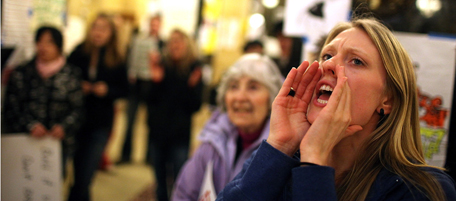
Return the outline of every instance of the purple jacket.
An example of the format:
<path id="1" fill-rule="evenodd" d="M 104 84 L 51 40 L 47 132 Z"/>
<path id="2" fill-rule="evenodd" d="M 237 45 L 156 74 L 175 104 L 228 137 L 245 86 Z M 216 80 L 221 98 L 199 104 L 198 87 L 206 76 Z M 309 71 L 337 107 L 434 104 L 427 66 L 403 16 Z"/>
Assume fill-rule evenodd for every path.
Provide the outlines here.
<path id="1" fill-rule="evenodd" d="M 235 163 L 236 148 L 238 133 L 237 129 L 230 121 L 226 113 L 215 111 L 201 132 L 200 137 L 201 145 L 190 159 L 186 163 L 181 170 L 173 190 L 172 197 L 172 201 L 191 200 L 197 200 L 199 195 L 207 163 L 212 160 L 213 162 L 213 177 L 214 187 L 217 195 L 242 169 L 243 164 L 259 146 L 263 140 L 267 138 L 269 133 L 269 116 L 267 119 L 260 137 L 249 147 L 240 154 Z"/>

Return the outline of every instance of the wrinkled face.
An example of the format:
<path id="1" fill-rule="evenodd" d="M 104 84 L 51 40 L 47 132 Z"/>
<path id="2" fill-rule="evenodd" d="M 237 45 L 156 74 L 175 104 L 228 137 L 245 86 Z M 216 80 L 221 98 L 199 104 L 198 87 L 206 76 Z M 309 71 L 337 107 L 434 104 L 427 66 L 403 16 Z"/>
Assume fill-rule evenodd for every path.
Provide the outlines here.
<path id="1" fill-rule="evenodd" d="M 248 76 L 243 76 L 238 79 L 231 80 L 228 84 L 228 86 L 224 99 L 228 116 L 232 123 L 239 129 L 247 133 L 255 132 L 262 128 L 262 126 L 266 118 L 269 114 L 270 107 L 269 100 L 269 92 L 266 86 Z"/>
<path id="2" fill-rule="evenodd" d="M 112 37 L 113 31 L 110 25 L 108 20 L 103 18 L 99 18 L 97 19 L 96 19 L 90 31 L 90 37 L 93 44 L 97 47 L 102 47 L 106 45 Z"/>
<path id="3" fill-rule="evenodd" d="M 37 54 L 37 58 L 42 61 L 46 62 L 47 61 L 51 61 L 56 59 L 61 55 L 59 50 L 52 37 L 51 33 L 49 31 L 45 31 L 40 37 L 36 44 Z"/>
<path id="4" fill-rule="evenodd" d="M 173 60 L 178 60 L 183 59 L 186 55 L 187 45 L 185 41 L 184 36 L 182 35 L 178 32 L 173 32 L 170 37 L 168 42 L 169 52 L 170 55 Z"/>
<path id="5" fill-rule="evenodd" d="M 369 125 L 370 127 L 375 126 L 378 121 L 378 115 L 373 115 L 377 112 L 376 110 L 382 106 L 382 102 L 386 99 L 385 91 L 386 79 L 386 71 L 384 67 L 379 53 L 376 47 L 366 32 L 358 28 L 351 28 L 341 33 L 322 50 L 322 56 L 320 66 L 323 72 L 322 76 L 316 87 L 307 115 L 310 123 L 313 123 L 321 110 L 325 107 L 333 89 L 334 89 L 337 81 L 336 70 L 336 65 L 340 65 L 345 67 L 345 72 L 351 92 L 351 116 L 352 120 L 351 124 L 356 124 L 360 125 L 364 128 Z"/>

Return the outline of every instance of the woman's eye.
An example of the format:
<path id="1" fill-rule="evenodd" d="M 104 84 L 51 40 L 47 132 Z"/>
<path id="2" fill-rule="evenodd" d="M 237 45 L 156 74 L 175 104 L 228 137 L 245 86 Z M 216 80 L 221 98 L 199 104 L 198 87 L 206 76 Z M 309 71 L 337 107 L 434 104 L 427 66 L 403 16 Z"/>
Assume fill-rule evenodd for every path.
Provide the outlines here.
<path id="1" fill-rule="evenodd" d="M 256 85 L 249 85 L 248 89 L 251 90 L 257 90 L 259 87 Z"/>
<path id="2" fill-rule="evenodd" d="M 238 85 L 234 84 L 230 84 L 228 87 L 228 90 L 234 90 L 238 88 Z"/>
<path id="3" fill-rule="evenodd" d="M 364 63 L 359 59 L 353 59 L 353 63 L 356 65 L 364 65 Z"/>
<path id="4" fill-rule="evenodd" d="M 328 54 L 324 54 L 322 57 L 323 62 L 324 61 L 328 60 L 332 58 L 332 56 Z"/>

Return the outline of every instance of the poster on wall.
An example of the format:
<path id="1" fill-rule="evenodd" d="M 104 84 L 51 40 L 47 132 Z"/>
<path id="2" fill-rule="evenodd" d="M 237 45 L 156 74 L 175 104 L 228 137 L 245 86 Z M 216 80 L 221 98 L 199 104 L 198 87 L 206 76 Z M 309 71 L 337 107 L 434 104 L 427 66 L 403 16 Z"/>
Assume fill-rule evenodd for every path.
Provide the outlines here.
<path id="1" fill-rule="evenodd" d="M 66 0 L 33 0 L 33 6 L 31 24 L 32 30 L 36 29 L 40 26 L 46 25 L 61 28 L 65 27 L 66 15 Z"/>
<path id="2" fill-rule="evenodd" d="M 23 0 L 19 1 L 15 0 L 2 0 L 2 37 L 1 41 L 2 47 L 15 48 L 15 50 L 9 59 L 6 65 L 12 68 L 32 58 L 35 52 L 34 47 L 34 35 L 37 28 L 44 25 L 49 26 L 54 26 L 58 28 L 63 28 L 65 24 L 66 8 L 66 0 Z"/>
<path id="3" fill-rule="evenodd" d="M 198 19 L 199 5 L 199 1 L 195 0 L 188 0 L 184 1 L 176 0 L 161 0 L 160 3 L 161 12 L 163 21 L 162 26 L 162 32 L 166 34 L 164 38 L 167 38 L 172 30 L 176 28 L 179 28 L 192 37 L 196 29 Z"/>
<path id="4" fill-rule="evenodd" d="M 1 200 L 34 200 L 57 201 L 62 200 L 62 179 L 61 146 L 61 142 L 50 137 L 46 137 L 41 139 L 36 139 L 27 134 L 2 134 L 1 141 Z"/>
<path id="5" fill-rule="evenodd" d="M 435 37 L 423 34 L 402 33 L 398 32 L 395 35 L 410 55 L 415 67 L 419 96 L 419 112 L 421 137 L 426 161 L 432 165 L 443 167 L 445 160 L 447 147 L 449 124 L 453 93 L 454 79 L 456 59 L 456 39 L 440 37 Z"/>
<path id="6" fill-rule="evenodd" d="M 11 47 L 15 46 L 18 43 L 25 38 L 29 38 L 32 39 L 30 32 L 31 32 L 29 24 L 30 24 L 31 16 L 32 4 L 32 0 L 14 1 L 16 0 L 3 0 L 2 3 L 2 42 L 2 46 Z"/>

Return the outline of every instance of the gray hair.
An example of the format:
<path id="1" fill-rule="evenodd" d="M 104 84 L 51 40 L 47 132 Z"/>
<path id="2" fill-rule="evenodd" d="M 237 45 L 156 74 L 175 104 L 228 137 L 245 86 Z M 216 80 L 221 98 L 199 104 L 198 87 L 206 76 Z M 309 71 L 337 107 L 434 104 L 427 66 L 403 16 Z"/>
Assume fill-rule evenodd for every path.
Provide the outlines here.
<path id="1" fill-rule="evenodd" d="M 278 93 L 282 85 L 284 78 L 278 68 L 276 64 L 267 56 L 256 53 L 249 53 L 242 56 L 225 72 L 217 89 L 217 98 L 216 96 L 217 105 L 224 111 L 226 111 L 225 98 L 225 94 L 227 90 L 229 82 L 233 80 L 233 79 L 237 79 L 243 76 L 248 76 L 259 82 L 268 88 L 269 92 L 269 100 L 270 106 Z"/>

